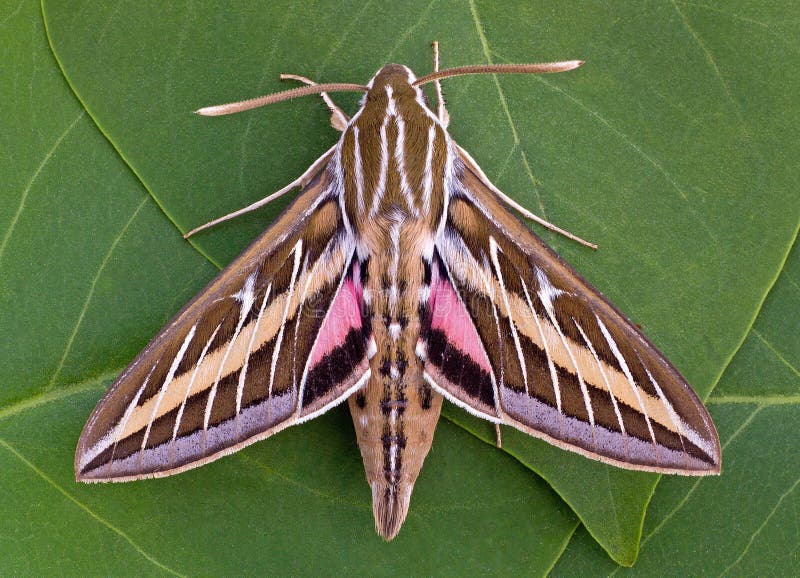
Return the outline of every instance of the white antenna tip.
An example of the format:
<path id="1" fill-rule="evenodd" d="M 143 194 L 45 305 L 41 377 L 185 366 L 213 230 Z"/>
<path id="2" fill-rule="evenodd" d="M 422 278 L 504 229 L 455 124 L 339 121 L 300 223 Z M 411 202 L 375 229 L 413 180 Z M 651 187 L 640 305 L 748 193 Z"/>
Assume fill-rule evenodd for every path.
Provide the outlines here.
<path id="1" fill-rule="evenodd" d="M 219 106 L 211 106 L 209 107 L 205 107 L 195 110 L 194 113 L 203 116 L 217 116 L 225 114 L 222 109 L 225 107 Z"/>

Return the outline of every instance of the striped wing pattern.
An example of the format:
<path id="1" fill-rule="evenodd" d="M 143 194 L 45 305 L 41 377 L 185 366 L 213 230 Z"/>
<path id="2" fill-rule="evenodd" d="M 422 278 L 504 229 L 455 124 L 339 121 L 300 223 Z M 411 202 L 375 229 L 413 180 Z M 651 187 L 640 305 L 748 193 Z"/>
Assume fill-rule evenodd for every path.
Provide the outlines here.
<path id="1" fill-rule="evenodd" d="M 485 419 L 507 424 L 566 449 L 625 468 L 681 474 L 706 474 L 720 471 L 720 449 L 716 432 L 706 409 L 676 369 L 657 351 L 633 324 L 500 204 L 486 179 L 471 159 L 461 158 L 461 176 L 449 205 L 446 225 L 438 241 L 431 286 L 432 312 L 422 333 L 427 355 L 426 376 L 447 398 Z"/>
<path id="2" fill-rule="evenodd" d="M 407 515 L 411 493 L 431 445 L 443 396 L 481 418 L 511 426 L 563 448 L 623 468 L 694 475 L 720 472 L 720 444 L 710 416 L 683 377 L 627 318 L 556 255 L 504 206 L 503 197 L 473 160 L 448 136 L 443 108 L 434 116 L 412 71 L 401 65 L 386 65 L 366 85 L 326 85 L 331 90 L 350 86 L 366 92 L 359 110 L 350 121 L 328 100 L 343 136 L 298 179 L 275 194 L 208 225 L 253 209 L 300 184 L 304 190 L 273 224 L 193 300 L 155 338 L 115 382 L 89 418 L 77 446 L 75 476 L 82 481 L 118 481 L 164 476 L 199 466 L 322 413 L 348 398 L 373 500 L 376 529 L 387 541 L 395 537 Z M 300 95 L 297 90 L 215 108 L 231 111 Z M 530 66 L 540 72 L 571 69 L 580 63 L 570 62 Z M 487 69 L 451 69 L 451 75 Z"/>
<path id="3" fill-rule="evenodd" d="M 77 478 L 86 481 L 114 481 L 167 475 L 198 466 L 316 415 L 343 400 L 362 384 L 367 370 L 365 326 L 360 316 L 360 275 L 352 257 L 354 244 L 344 225 L 331 179 L 323 168 L 280 219 L 173 319 L 116 381 L 90 417 L 80 439 L 76 459 Z"/>

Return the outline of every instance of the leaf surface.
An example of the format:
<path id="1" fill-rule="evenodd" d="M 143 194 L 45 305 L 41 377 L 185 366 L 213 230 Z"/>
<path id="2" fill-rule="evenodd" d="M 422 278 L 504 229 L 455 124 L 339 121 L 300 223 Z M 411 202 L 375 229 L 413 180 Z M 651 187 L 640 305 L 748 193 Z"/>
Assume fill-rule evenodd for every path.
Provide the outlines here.
<path id="1" fill-rule="evenodd" d="M 422 75 L 430 69 L 430 40 L 440 40 L 444 65 L 582 58 L 588 63 L 578 71 L 556 76 L 452 79 L 446 85 L 452 133 L 506 193 L 550 220 L 600 244 L 597 254 L 546 233 L 545 238 L 648 333 L 704 397 L 708 394 L 747 333 L 792 241 L 800 210 L 796 201 L 797 126 L 798 73 L 784 64 L 797 54 L 797 25 L 788 3 L 766 8 L 755 2 L 719 5 L 686 3 L 590 5 L 575 3 L 412 2 L 399 9 L 375 2 L 268 3 L 243 5 L 136 3 L 103 7 L 85 1 L 43 2 L 51 47 L 79 103 L 68 92 L 46 49 L 35 5 L 9 6 L 3 30 L 15 55 L 2 66 L 16 82 L 3 85 L 9 127 L 38 127 L 22 144 L 6 133 L 0 168 L 13 193 L 0 200 L 0 224 L 9 224 L 0 253 L 0 316 L 16 337 L 2 343 L 0 410 L 8 434 L 6 456 L 23 473 L 27 467 L 13 449 L 66 489 L 72 450 L 35 461 L 29 447 L 12 434 L 27 415 L 48 419 L 49 403 L 20 414 L 15 410 L 111 379 L 181 305 L 239 251 L 271 221 L 285 202 L 223 225 L 187 244 L 178 233 L 258 199 L 294 178 L 337 138 L 319 101 L 306 99 L 228 118 L 198 119 L 191 109 L 287 88 L 276 80 L 280 72 L 295 72 L 322 81 L 366 81 L 384 62 L 403 62 Z M 503 449 L 547 480 L 614 560 L 630 564 L 635 558 L 645 509 L 658 477 L 610 469 L 506 430 Z M 575 523 L 556 500 L 522 525 L 553 524 L 550 536 L 531 532 L 536 545 L 497 560 L 529 556 L 534 569 L 547 569 Z M 75 438 L 100 389 L 75 395 L 70 424 Z M 332 525 L 333 514 L 300 517 L 285 500 L 274 520 Z M 139 490 L 114 487 L 105 505 L 125 513 Z M 494 467 L 497 451 L 472 444 L 471 468 Z M 491 430 L 451 407 L 446 416 L 488 440 Z M 357 495 L 367 494 L 356 458 L 344 475 Z M 457 502 L 471 499 L 473 489 L 436 486 Z M 433 468 L 441 447 L 449 430 L 444 423 L 424 473 Z M 193 570 L 182 558 L 156 557 L 178 572 Z M 260 445 L 288 459 L 281 436 Z M 371 541 L 361 522 L 336 526 Z M 496 535 L 517 535 L 521 526 L 507 520 Z M 313 476 L 316 453 L 305 452 L 304 475 Z M 471 529 L 480 544 L 490 513 Z M 481 498 L 487 502 L 502 490 L 487 482 Z M 511 484 L 502 493 L 503 500 L 523 498 Z M 347 429 L 346 419 L 331 416 L 327 427 Z M 336 99 L 352 113 L 357 95 Z M 468 521 L 457 519 L 437 535 L 447 535 Z M 213 468 L 243 468 L 235 457 Z M 179 495 L 202 501 L 203 487 Z M 422 479 L 413 503 L 423 508 Z M 527 481 L 548 497 L 546 485 Z M 121 528 L 127 515 L 110 520 Z"/>

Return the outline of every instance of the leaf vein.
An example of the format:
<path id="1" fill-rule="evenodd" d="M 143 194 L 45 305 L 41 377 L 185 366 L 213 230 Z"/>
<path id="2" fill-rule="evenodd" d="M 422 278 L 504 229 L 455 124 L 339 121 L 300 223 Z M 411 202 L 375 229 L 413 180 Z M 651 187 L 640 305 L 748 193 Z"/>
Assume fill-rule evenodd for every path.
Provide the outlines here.
<path id="1" fill-rule="evenodd" d="M 307 492 L 319 498 L 335 503 L 349 506 L 355 509 L 363 511 L 365 510 L 372 511 L 371 506 L 364 503 L 355 502 L 343 499 L 338 496 L 327 493 L 307 485 L 277 470 L 250 456 L 243 452 L 240 452 L 236 455 L 243 461 L 270 475 L 278 478 L 284 482 L 292 486 Z"/>
<path id="2" fill-rule="evenodd" d="M 785 358 L 762 334 L 755 329 L 752 329 L 751 332 L 753 334 L 774 354 L 777 359 L 789 369 L 798 377 L 800 377 L 800 371 Z"/>
<path id="3" fill-rule="evenodd" d="M 800 234 L 800 221 L 798 221 L 791 241 L 787 246 L 780 264 L 756 307 L 752 317 L 737 346 L 733 349 L 712 383 L 711 390 L 712 392 L 736 356 L 743 346 L 750 332 L 753 328 L 763 308 L 767 298 L 784 272 L 790 253 Z"/>
<path id="4" fill-rule="evenodd" d="M 521 141 L 517 127 L 509 108 L 504 92 L 498 78 L 497 74 L 491 74 L 498 92 L 502 107 L 507 118 L 515 145 L 519 147 L 522 162 L 529 179 L 532 185 L 539 209 L 540 217 L 546 218 L 545 208 L 537 185 L 538 181 L 533 172 L 526 153 L 524 149 L 521 145 Z M 474 0 L 470 0 L 470 10 L 481 45 L 483 52 L 488 64 L 493 64 L 492 52 L 481 21 L 477 11 L 477 8 Z"/>
<path id="5" fill-rule="evenodd" d="M 351 18 L 348 25 L 339 36 L 336 42 L 332 43 L 331 47 L 319 66 L 316 73 L 317 78 L 321 78 L 321 76 L 328 63 L 344 43 L 357 24 L 373 3 L 373 0 L 365 1 L 356 15 Z"/>
<path id="6" fill-rule="evenodd" d="M 698 477 L 681 500 L 641 541 L 640 549 L 644 547 L 687 503 L 704 478 Z M 745 429 L 751 424 L 754 419 L 764 408 L 764 406 L 757 406 L 750 414 L 725 442 L 721 448 L 724 451 L 732 442 L 736 440 Z M 615 574 L 616 570 L 610 574 Z"/>
<path id="7" fill-rule="evenodd" d="M 747 544 L 737 559 L 732 562 L 719 576 L 725 576 L 730 575 L 731 570 L 739 564 L 745 557 L 755 540 L 767 525 L 771 519 L 777 512 L 784 499 L 794 492 L 800 483 L 800 476 L 794 482 L 779 498 L 775 505 L 766 517 L 762 523 L 751 536 Z"/>
<path id="8" fill-rule="evenodd" d="M 35 395 L 19 400 L 12 404 L 0 409 L 0 420 L 11 417 L 30 409 L 77 394 L 97 388 L 104 383 L 114 378 L 121 372 L 123 368 L 117 368 L 80 382 L 68 387 L 64 387 Z"/>
<path id="9" fill-rule="evenodd" d="M 122 238 L 141 210 L 146 204 L 150 197 L 145 196 L 111 244 L 98 269 L 91 283 L 85 300 L 73 329 L 67 341 L 65 349 L 55 370 L 45 389 L 48 390 L 53 387 L 63 368 L 67 358 L 71 350 L 90 303 L 94 295 L 97 283 L 105 269 L 114 251 Z"/>
<path id="10" fill-rule="evenodd" d="M 249 136 L 257 115 L 250 114 L 247 118 L 244 131 L 242 133 L 239 160 L 239 182 L 241 190 L 245 190 L 245 173 Z M 296 8 L 298 2 L 294 1 L 286 11 L 280 27 L 273 35 L 274 39 L 269 52 L 263 61 L 270 63 L 272 62 L 283 35 L 287 29 L 290 22 L 294 16 L 300 13 Z M 272 69 L 265 69 L 259 81 L 256 85 L 260 93 L 265 89 L 262 89 L 266 81 L 268 76 L 272 74 Z"/>
<path id="11" fill-rule="evenodd" d="M 392 62 L 396 51 L 404 44 L 413 33 L 428 17 L 430 11 L 434 4 L 436 4 L 438 0 L 431 0 L 428 4 L 421 12 L 416 22 L 412 25 L 404 30 L 399 36 L 397 40 L 391 49 L 386 59 L 387 62 Z"/>
<path id="12" fill-rule="evenodd" d="M 126 541 L 143 557 L 162 570 L 176 576 L 185 576 L 167 566 L 149 554 L 126 533 L 98 514 L 67 491 L 50 477 L 30 461 L 20 452 L 4 439 L 0 437 L 0 446 L 2 446 L 54 489 L 60 493 L 96 521 Z"/>
<path id="13" fill-rule="evenodd" d="M 40 5 L 42 18 L 49 48 L 64 79 L 75 97 L 80 103 L 84 110 L 92 120 L 95 126 L 117 153 L 119 157 L 152 198 L 163 213 L 181 235 L 184 232 L 167 209 L 147 184 L 141 175 L 123 153 L 118 143 L 113 140 L 110 134 L 106 131 L 97 118 L 93 116 L 86 103 L 68 75 L 55 49 L 44 7 L 44 0 L 40 0 Z M 193 240 L 189 239 L 189 245 L 217 268 L 223 268 Z"/>
<path id="14" fill-rule="evenodd" d="M 85 111 L 83 109 L 55 141 L 51 147 L 43 157 L 33 174 L 28 181 L 22 193 L 18 206 L 0 245 L 0 262 L 1 262 L 7 246 L 26 204 L 30 192 L 34 183 L 44 168 L 53 157 L 53 156 L 65 138 L 74 128 L 84 115 Z"/>
<path id="15" fill-rule="evenodd" d="M 771 28 L 768 23 L 760 21 L 733 13 L 724 11 L 709 5 L 685 1 L 677 2 L 685 6 L 690 6 L 714 12 L 733 19 L 753 24 L 766 29 Z"/>
<path id="16" fill-rule="evenodd" d="M 706 405 L 745 404 L 753 404 L 768 407 L 774 406 L 800 404 L 800 395 L 791 395 L 755 396 L 733 395 L 721 395 L 708 398 Z"/>
<path id="17" fill-rule="evenodd" d="M 733 96 L 732 92 L 727 82 L 723 76 L 711 52 L 707 47 L 702 39 L 692 26 L 684 13 L 680 9 L 675 0 L 670 0 L 675 10 L 680 17 L 684 26 L 704 54 L 707 61 L 711 67 L 725 94 L 726 98 L 730 101 L 734 108 L 738 120 L 746 136 L 750 138 L 750 132 L 749 128 L 745 122 L 739 103 Z"/>
<path id="18" fill-rule="evenodd" d="M 6 23 L 13 18 L 16 17 L 26 0 L 20 0 L 14 10 L 9 13 L 0 23 L 0 27 L 5 26 Z"/>

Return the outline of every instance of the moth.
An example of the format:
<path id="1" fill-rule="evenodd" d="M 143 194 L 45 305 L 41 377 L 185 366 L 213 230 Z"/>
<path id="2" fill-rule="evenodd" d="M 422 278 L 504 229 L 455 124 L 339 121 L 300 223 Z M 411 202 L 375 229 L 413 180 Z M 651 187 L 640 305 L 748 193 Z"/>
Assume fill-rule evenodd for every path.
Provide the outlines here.
<path id="1" fill-rule="evenodd" d="M 439 70 L 436 50 L 434 72 L 418 79 L 406 66 L 392 64 L 382 67 L 367 84 L 319 84 L 295 75 L 305 86 L 252 100 L 199 110 L 204 115 L 226 114 L 309 94 L 322 94 L 342 137 L 302 175 L 283 190 L 206 226 L 251 210 L 296 187 L 302 191 L 276 221 L 172 319 L 118 378 L 91 414 L 78 443 L 75 462 L 76 479 L 84 482 L 121 481 L 166 476 L 200 466 L 319 415 L 347 399 L 371 491 L 376 530 L 387 541 L 396 536 L 408 512 L 411 493 L 432 442 L 443 398 L 494 424 L 504 424 L 584 456 L 627 469 L 689 475 L 719 474 L 721 458 L 718 436 L 709 414 L 683 377 L 621 312 L 550 249 L 511 210 L 536 218 L 495 188 L 472 157 L 451 138 L 439 80 L 457 75 L 484 73 L 552 73 L 578 68 L 580 60 L 546 64 L 471 66 Z M 350 119 L 327 95 L 338 90 L 364 92 L 359 111 Z M 430 107 L 421 86 L 434 82 L 437 108 Z"/>

